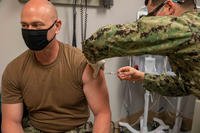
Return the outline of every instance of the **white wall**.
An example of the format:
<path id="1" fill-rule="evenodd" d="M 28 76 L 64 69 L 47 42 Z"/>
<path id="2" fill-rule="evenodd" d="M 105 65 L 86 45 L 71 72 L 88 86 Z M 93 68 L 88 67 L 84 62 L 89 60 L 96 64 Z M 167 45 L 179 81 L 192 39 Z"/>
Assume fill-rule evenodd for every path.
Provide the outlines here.
<path id="1" fill-rule="evenodd" d="M 0 38 L 1 42 L 0 47 L 0 78 L 2 75 L 3 71 L 8 63 L 14 58 L 27 49 L 23 41 L 21 36 L 20 17 L 20 12 L 23 5 L 17 0 L 0 0 L 0 18 L 1 22 L 0 27 Z M 143 4 L 143 0 L 114 0 L 114 5 L 111 9 L 91 8 L 88 9 L 88 23 L 87 38 L 100 27 L 107 24 L 128 23 L 126 22 L 134 21 L 136 17 L 136 12 Z M 112 113 L 112 120 L 115 121 L 119 119 L 122 114 L 121 111 L 121 106 L 123 99 L 123 90 L 121 87 L 121 83 L 115 76 L 111 75 L 106 75 L 106 78 L 110 96 L 110 100 Z M 66 43 L 70 43 L 72 40 L 72 8 L 69 6 L 65 6 L 57 5 L 57 9 L 58 11 L 59 17 L 63 22 L 62 29 L 59 35 L 58 34 L 58 39 Z M 105 67 L 105 71 L 109 72 L 111 71 L 115 71 L 121 66 L 128 64 L 128 58 L 124 57 L 125 58 L 115 58 L 107 60 L 106 66 Z M 79 48 L 81 48 L 80 41 L 80 14 L 79 9 L 77 9 L 78 13 L 77 19 L 78 23 L 77 29 L 77 33 Z"/>

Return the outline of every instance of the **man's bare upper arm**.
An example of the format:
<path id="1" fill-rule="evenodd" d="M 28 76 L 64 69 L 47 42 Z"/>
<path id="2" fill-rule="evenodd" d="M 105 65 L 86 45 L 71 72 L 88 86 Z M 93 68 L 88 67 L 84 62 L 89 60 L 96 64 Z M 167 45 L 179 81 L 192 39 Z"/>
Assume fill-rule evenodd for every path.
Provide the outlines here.
<path id="1" fill-rule="evenodd" d="M 23 105 L 22 103 L 12 104 L 4 104 L 3 102 L 2 107 L 2 124 L 4 124 L 4 122 L 12 121 L 13 122 L 21 122 L 23 114 Z"/>
<path id="2" fill-rule="evenodd" d="M 85 69 L 82 77 L 83 81 L 83 86 L 84 92 L 88 101 L 88 103 L 90 107 L 94 114 L 101 112 L 110 113 L 110 109 L 109 100 L 108 92 L 104 75 L 103 70 L 100 70 L 98 75 L 95 79 L 93 76 L 93 70 L 88 64 Z"/>

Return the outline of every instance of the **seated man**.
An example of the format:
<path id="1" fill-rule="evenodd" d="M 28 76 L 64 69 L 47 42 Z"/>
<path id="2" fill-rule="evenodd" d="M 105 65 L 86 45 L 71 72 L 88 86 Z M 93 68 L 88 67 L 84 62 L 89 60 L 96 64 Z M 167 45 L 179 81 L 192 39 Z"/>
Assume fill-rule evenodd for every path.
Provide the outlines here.
<path id="1" fill-rule="evenodd" d="M 96 78 L 93 78 L 93 72 L 82 52 L 76 48 L 74 48 L 67 44 L 65 45 L 56 39 L 56 38 L 61 26 L 61 20 L 58 19 L 56 8 L 51 3 L 46 0 L 29 0 L 24 6 L 21 15 L 22 34 L 26 44 L 29 49 L 8 64 L 4 72 L 2 79 L 2 132 L 5 133 L 55 133 L 67 132 L 80 133 L 84 132 L 84 125 L 87 121 L 89 116 L 89 106 L 94 114 L 94 122 L 93 133 L 109 133 L 111 115 L 108 94 L 103 71 L 101 69 Z M 25 104 L 28 110 L 29 123 L 29 127 L 23 130 L 22 124 L 23 108 L 24 108 L 23 103 Z"/>
<path id="2" fill-rule="evenodd" d="M 186 11 L 194 9 L 195 5 L 193 0 L 186 0 L 183 4 L 174 3 L 170 0 L 166 0 L 161 5 L 161 9 L 156 8 L 157 11 L 150 14 L 157 15 L 156 17 L 144 17 L 136 22 L 131 23 L 127 24 L 109 25 L 104 27 L 100 29 L 95 33 L 88 39 L 83 43 L 83 51 L 88 60 L 92 63 L 95 63 L 103 59 L 113 57 L 119 56 L 138 55 L 148 54 L 161 55 L 168 56 L 173 71 L 175 72 L 176 76 L 171 76 L 164 73 L 160 75 L 155 75 L 141 72 L 133 68 L 129 67 L 119 69 L 118 77 L 122 79 L 131 80 L 144 80 L 143 87 L 152 91 L 154 91 L 166 96 L 182 96 L 192 94 L 200 98 L 200 42 L 199 44 L 200 38 L 200 13 L 196 12 L 187 12 Z M 165 14 L 170 16 L 159 17 Z M 152 4 L 153 0 L 151 0 L 149 4 Z M 185 12 L 182 16 L 178 16 L 184 12 Z"/>

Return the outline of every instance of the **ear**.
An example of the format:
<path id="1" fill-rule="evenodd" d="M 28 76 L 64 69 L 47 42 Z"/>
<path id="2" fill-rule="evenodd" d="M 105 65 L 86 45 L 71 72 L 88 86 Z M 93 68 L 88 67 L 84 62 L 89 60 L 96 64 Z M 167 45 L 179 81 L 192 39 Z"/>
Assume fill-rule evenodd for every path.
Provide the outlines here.
<path id="1" fill-rule="evenodd" d="M 55 25 L 56 25 L 56 34 L 59 33 L 59 32 L 61 28 L 62 23 L 60 19 L 58 19 Z"/>
<path id="2" fill-rule="evenodd" d="M 156 15 L 159 16 L 174 15 L 175 11 L 175 4 L 171 1 L 173 0 L 167 0 L 166 4 L 164 6 Z"/>
<path id="3" fill-rule="evenodd" d="M 168 13 L 168 15 L 173 15 L 175 12 L 175 5 L 173 1 L 172 0 L 168 0 L 165 7 L 168 9 L 166 9 Z"/>
<path id="4" fill-rule="evenodd" d="M 152 4 L 152 0 L 148 0 L 148 2 L 147 6 L 150 6 Z"/>
<path id="5" fill-rule="evenodd" d="M 148 0 L 148 2 L 146 6 L 149 13 L 150 12 L 157 6 L 153 4 L 152 5 L 152 0 Z"/>

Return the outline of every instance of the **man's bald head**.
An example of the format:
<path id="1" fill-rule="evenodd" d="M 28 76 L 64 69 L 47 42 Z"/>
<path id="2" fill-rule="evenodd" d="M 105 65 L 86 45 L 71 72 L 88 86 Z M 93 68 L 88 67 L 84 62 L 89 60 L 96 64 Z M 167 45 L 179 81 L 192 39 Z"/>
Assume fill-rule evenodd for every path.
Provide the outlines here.
<path id="1" fill-rule="evenodd" d="M 52 3 L 47 0 L 29 0 L 24 6 L 22 10 L 21 17 L 23 21 L 23 18 L 25 18 L 29 16 L 33 18 L 34 19 L 39 19 L 37 20 L 41 19 L 43 21 L 54 21 L 58 18 L 57 11 L 55 7 Z"/>

